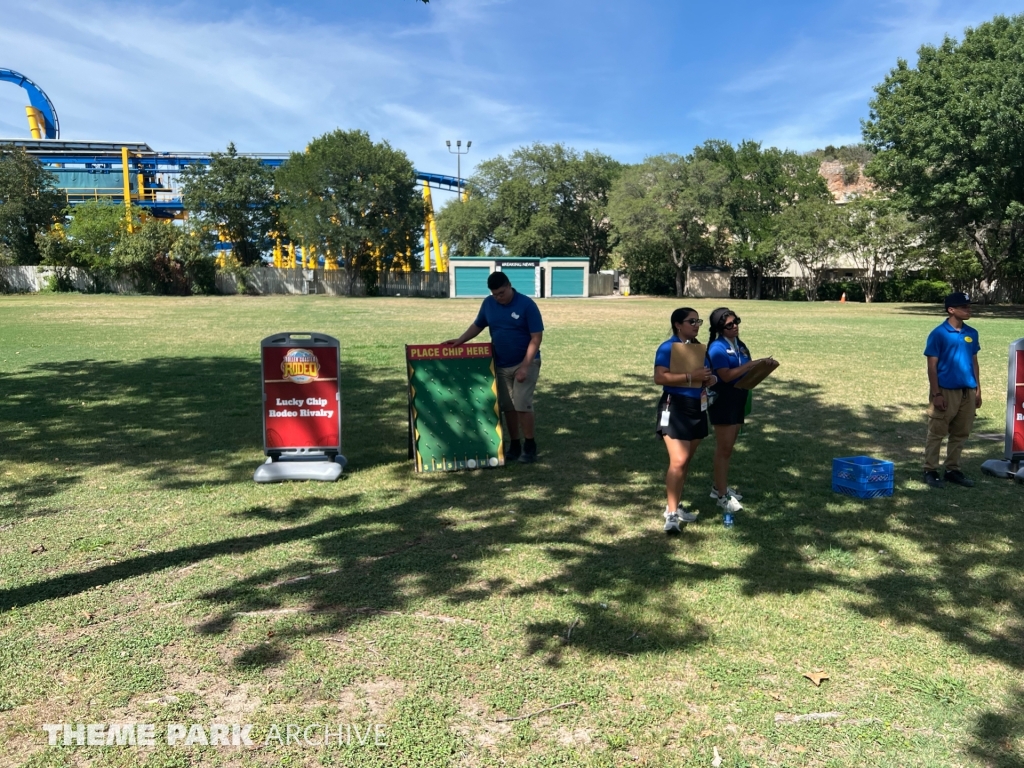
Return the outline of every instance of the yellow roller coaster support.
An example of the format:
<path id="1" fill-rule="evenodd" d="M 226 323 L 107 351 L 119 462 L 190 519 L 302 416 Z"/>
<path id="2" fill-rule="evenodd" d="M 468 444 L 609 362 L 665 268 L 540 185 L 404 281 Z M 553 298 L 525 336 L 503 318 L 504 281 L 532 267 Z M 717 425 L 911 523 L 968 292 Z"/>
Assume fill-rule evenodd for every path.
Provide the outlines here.
<path id="1" fill-rule="evenodd" d="M 283 268 L 283 257 L 281 241 L 277 238 L 273 250 L 273 264 L 275 268 Z"/>
<path id="2" fill-rule="evenodd" d="M 446 260 L 442 252 L 442 245 L 438 237 L 435 218 L 431 213 L 429 222 L 431 231 L 431 238 L 433 242 L 435 260 L 437 268 L 437 272 L 442 272 L 447 271 L 447 265 Z"/>
<path id="3" fill-rule="evenodd" d="M 32 106 L 26 106 L 25 109 L 31 134 L 33 139 L 40 139 L 44 138 L 45 132 L 45 119 L 39 110 Z"/>
<path id="4" fill-rule="evenodd" d="M 284 268 L 295 268 L 296 262 L 296 248 L 294 243 L 289 243 L 287 251 L 288 255 L 283 264 Z"/>
<path id="5" fill-rule="evenodd" d="M 447 271 L 447 264 L 442 254 L 442 248 L 438 236 L 433 210 L 431 193 L 428 186 L 424 184 L 423 189 L 425 214 L 424 231 L 424 271 L 431 271 L 431 244 L 433 244 L 434 265 L 437 272 Z"/>
<path id="6" fill-rule="evenodd" d="M 423 259 L 423 271 L 427 272 L 431 271 L 430 238 L 430 220 L 432 217 L 432 207 L 430 189 L 425 183 L 423 189 L 425 219 L 424 223 L 423 242 L 424 246 L 423 250 L 424 254 Z"/>
<path id="7" fill-rule="evenodd" d="M 123 199 L 125 207 L 125 211 L 127 230 L 129 234 L 133 233 L 133 226 L 131 212 L 131 202 L 130 181 L 128 161 L 128 148 L 123 146 L 121 150 L 123 185 Z"/>

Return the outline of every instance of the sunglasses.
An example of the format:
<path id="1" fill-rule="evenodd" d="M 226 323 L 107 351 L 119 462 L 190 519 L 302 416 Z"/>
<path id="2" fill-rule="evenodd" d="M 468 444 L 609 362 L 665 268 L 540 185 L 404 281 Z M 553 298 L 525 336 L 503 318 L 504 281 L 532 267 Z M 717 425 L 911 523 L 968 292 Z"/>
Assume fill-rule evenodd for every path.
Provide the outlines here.
<path id="1" fill-rule="evenodd" d="M 740 318 L 735 318 L 734 321 L 724 324 L 723 328 L 727 330 L 731 330 L 735 328 L 738 328 L 741 322 Z"/>
<path id="2" fill-rule="evenodd" d="M 689 318 L 683 321 L 692 326 L 696 326 L 698 327 L 702 325 L 704 321 L 701 319 Z"/>

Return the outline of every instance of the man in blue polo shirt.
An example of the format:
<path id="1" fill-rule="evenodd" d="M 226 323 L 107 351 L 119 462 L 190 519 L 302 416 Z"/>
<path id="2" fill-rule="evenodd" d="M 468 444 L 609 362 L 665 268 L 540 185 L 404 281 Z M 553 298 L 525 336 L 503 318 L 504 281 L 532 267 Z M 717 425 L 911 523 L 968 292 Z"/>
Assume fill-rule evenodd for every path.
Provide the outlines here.
<path id="1" fill-rule="evenodd" d="M 501 272 L 493 272 L 486 281 L 492 295 L 484 299 L 476 319 L 460 337 L 442 342 L 447 345 L 459 345 L 477 336 L 485 327 L 490 329 L 497 380 L 499 406 L 505 417 L 511 445 L 505 455 L 506 461 L 533 462 L 537 460 L 537 448 L 534 429 L 533 395 L 540 371 L 540 347 L 544 329 L 540 312 L 533 299 L 517 292 L 511 285 L 508 276 Z M 520 443 L 520 431 L 525 439 L 525 445 Z"/>
<path id="2" fill-rule="evenodd" d="M 947 320 L 930 333 L 925 350 L 930 391 L 929 422 L 925 453 L 924 480 L 931 487 L 941 488 L 945 485 L 938 473 L 941 443 L 948 436 L 944 480 L 965 487 L 974 487 L 974 481 L 964 475 L 960 466 L 960 456 L 973 424 L 976 410 L 982 403 L 977 355 L 980 349 L 977 331 L 964 323 L 971 318 L 970 297 L 963 293 L 951 293 L 945 300 Z"/>

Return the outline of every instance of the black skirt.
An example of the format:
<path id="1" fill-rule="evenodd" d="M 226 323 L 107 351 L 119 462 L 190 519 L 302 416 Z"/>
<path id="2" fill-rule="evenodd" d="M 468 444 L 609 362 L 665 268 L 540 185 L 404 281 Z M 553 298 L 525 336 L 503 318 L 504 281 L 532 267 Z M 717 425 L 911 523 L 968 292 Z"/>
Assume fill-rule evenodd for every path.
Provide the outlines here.
<path id="1" fill-rule="evenodd" d="M 743 425 L 749 390 L 735 388 L 734 386 L 720 388 L 714 401 L 709 407 L 708 412 L 709 418 L 712 425 Z"/>
<path id="2" fill-rule="evenodd" d="M 701 411 L 701 399 L 697 398 L 670 394 L 665 392 L 658 402 L 656 435 L 684 441 L 699 440 L 708 436 L 709 432 L 708 420 L 705 412 Z M 663 415 L 668 412 L 667 422 Z"/>

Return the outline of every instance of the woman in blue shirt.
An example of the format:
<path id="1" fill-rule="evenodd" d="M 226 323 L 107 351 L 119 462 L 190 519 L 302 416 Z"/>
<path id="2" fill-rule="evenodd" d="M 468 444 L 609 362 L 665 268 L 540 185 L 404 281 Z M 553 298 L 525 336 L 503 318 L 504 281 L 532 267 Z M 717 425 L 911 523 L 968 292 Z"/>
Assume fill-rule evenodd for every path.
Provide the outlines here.
<path id="1" fill-rule="evenodd" d="M 749 390 L 737 388 L 735 384 L 759 362 L 751 359 L 749 350 L 739 337 L 740 317 L 727 308 L 722 307 L 712 311 L 710 318 L 710 335 L 708 353 L 711 368 L 718 377 L 719 382 L 715 389 L 715 398 L 709 409 L 709 417 L 715 431 L 716 447 L 714 462 L 714 483 L 711 494 L 725 513 L 731 515 L 741 510 L 740 497 L 728 484 L 729 465 L 734 446 L 744 419 Z"/>
<path id="2" fill-rule="evenodd" d="M 695 343 L 702 322 L 695 309 L 684 307 L 674 311 L 671 316 L 671 338 L 661 344 L 656 352 L 654 372 L 654 382 L 663 387 L 663 393 L 659 401 L 656 434 L 663 438 L 669 456 L 669 465 L 666 475 L 666 502 L 664 531 L 668 534 L 680 534 L 680 522 L 694 522 L 698 515 L 685 511 L 681 497 L 689 465 L 699 443 L 708 434 L 707 411 L 707 387 L 717 383 L 717 378 L 707 366 L 683 373 L 670 373 L 672 343 Z"/>

